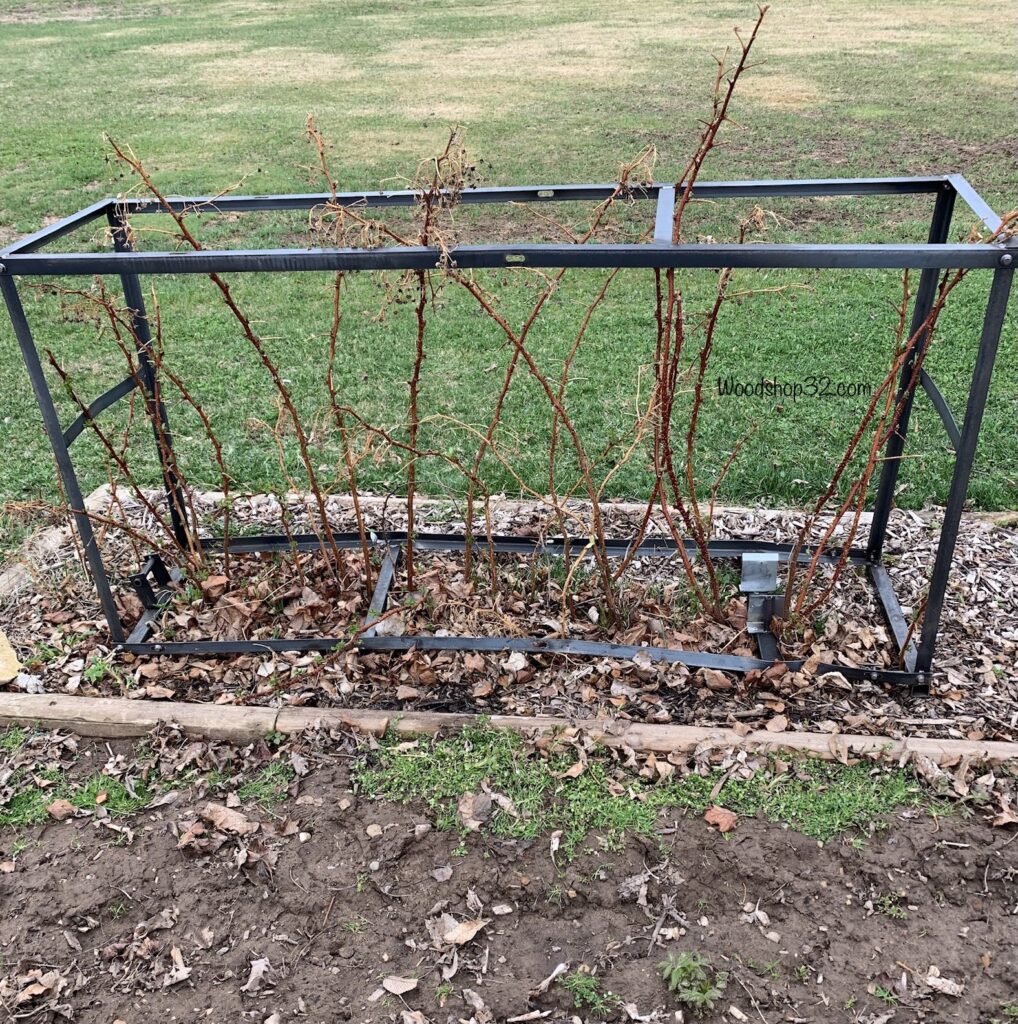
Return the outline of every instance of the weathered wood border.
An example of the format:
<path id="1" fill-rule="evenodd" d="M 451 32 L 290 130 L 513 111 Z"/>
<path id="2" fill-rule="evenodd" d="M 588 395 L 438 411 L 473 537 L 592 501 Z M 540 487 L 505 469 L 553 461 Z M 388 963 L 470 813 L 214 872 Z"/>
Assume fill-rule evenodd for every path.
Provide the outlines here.
<path id="1" fill-rule="evenodd" d="M 479 715 L 406 711 L 397 713 L 360 710 L 250 707 L 142 700 L 0 693 L 0 728 L 14 725 L 69 730 L 83 736 L 106 738 L 141 737 L 160 724 L 176 724 L 191 735 L 245 743 L 272 732 L 290 735 L 315 725 L 349 729 L 377 736 L 391 729 L 402 735 L 430 734 L 478 722 Z M 770 753 L 801 752 L 832 761 L 867 755 L 898 761 L 914 755 L 926 756 L 938 764 L 954 764 L 963 759 L 981 763 L 1018 763 L 1018 743 L 912 737 L 899 739 L 881 736 L 755 731 L 742 735 L 732 729 L 638 723 L 612 719 L 573 720 L 556 717 L 491 716 L 491 725 L 530 735 L 582 731 L 605 746 L 626 746 L 642 753 L 691 752 L 712 747 Z"/>

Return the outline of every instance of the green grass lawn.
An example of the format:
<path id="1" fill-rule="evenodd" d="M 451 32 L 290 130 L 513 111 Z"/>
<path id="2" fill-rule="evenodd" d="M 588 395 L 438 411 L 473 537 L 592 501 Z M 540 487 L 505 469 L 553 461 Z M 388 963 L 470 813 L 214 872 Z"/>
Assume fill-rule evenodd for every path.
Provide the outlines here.
<path id="1" fill-rule="evenodd" d="M 249 3 L 12 3 L 0 1 L 0 240 L 6 241 L 129 185 L 107 160 L 103 131 L 134 147 L 166 192 L 204 194 L 239 181 L 250 192 L 307 191 L 313 185 L 302 124 L 310 108 L 333 143 L 333 168 L 344 189 L 399 187 L 459 122 L 489 184 L 612 180 L 620 164 L 652 142 L 659 148 L 657 179 L 676 179 L 709 104 L 713 58 L 756 13 L 751 4 L 649 1 L 636 7 L 575 2 Z M 746 75 L 724 146 L 713 155 L 704 178 L 884 175 L 964 172 L 999 211 L 1015 205 L 1014 22 L 1007 2 L 857 2 L 839 5 L 777 0 L 765 23 L 755 56 L 766 62 Z M 799 379 L 824 374 L 835 382 L 875 384 L 883 375 L 901 285 L 895 272 L 742 272 L 737 288 L 797 286 L 730 305 L 721 321 L 711 377 Z M 214 415 L 238 487 L 264 490 L 281 485 L 274 447 L 266 425 L 277 416 L 272 388 L 206 279 L 177 277 L 158 281 L 168 356 Z M 703 417 L 701 473 L 708 480 L 747 429 L 757 426 L 721 490 L 728 502 L 802 503 L 821 489 L 865 402 L 857 398 L 788 402 L 718 397 L 713 389 Z M 651 276 L 634 272 L 620 277 L 592 322 L 569 392 L 569 407 L 592 452 L 619 438 L 632 420 L 654 346 Z M 422 399 L 433 445 L 464 456 L 472 451 L 471 435 L 450 423 L 485 424 L 507 356 L 505 343 L 464 297 L 448 290 L 431 318 Z M 309 417 L 321 410 L 330 297 L 329 275 L 238 277 L 235 285 Z M 350 282 L 339 383 L 349 401 L 383 423 L 400 424 L 413 355 L 413 308 L 399 305 L 377 323 L 378 284 L 363 274 Z M 0 503 L 55 496 L 52 464 L 12 333 L 0 316 Z M 771 240 L 919 240 L 925 238 L 928 201 L 782 201 L 773 206 Z M 1018 505 L 1015 374 L 1018 331 L 1012 314 L 1001 351 L 971 494 L 984 509 Z M 30 293 L 25 300 L 41 347 L 52 347 L 87 398 L 124 376 L 111 345 L 80 323 L 61 321 L 54 300 Z M 989 279 L 977 272 L 957 291 L 929 363 L 960 420 Z M 509 397 L 503 439 L 527 485 L 546 489 L 549 416 L 532 383 L 521 377 Z M 952 453 L 933 410 L 920 399 L 899 501 L 914 506 L 945 499 Z M 603 279 L 602 272 L 573 272 L 549 303 L 532 337 L 536 357 L 555 376 L 583 310 Z M 304 228 L 298 217 L 250 215 L 241 221 L 208 220 L 201 229 L 209 240 L 265 246 L 291 244 Z M 174 408 L 184 462 L 196 483 L 218 485 L 197 420 Z M 748 205 L 695 210 L 697 231 L 729 237 Z M 401 468 L 381 454 L 361 466 L 365 487 L 403 490 Z M 418 466 L 422 491 L 460 494 L 464 483 L 438 459 Z M 76 447 L 86 491 L 105 480 L 100 448 L 87 436 Z M 639 497 L 650 476 L 639 457 L 611 481 L 612 495 Z M 322 423 L 314 441 L 326 481 L 340 487 L 334 439 Z M 712 278 L 706 271 L 687 278 L 691 309 L 706 303 Z M 493 489 L 520 490 L 512 476 L 492 460 L 485 471 Z M 973 218 L 959 207 L 952 235 L 967 235 Z M 524 298 L 505 296 L 506 313 L 524 316 Z M 8 545 L 18 528 L 0 513 Z M 490 211 L 477 229 L 500 230 Z"/>

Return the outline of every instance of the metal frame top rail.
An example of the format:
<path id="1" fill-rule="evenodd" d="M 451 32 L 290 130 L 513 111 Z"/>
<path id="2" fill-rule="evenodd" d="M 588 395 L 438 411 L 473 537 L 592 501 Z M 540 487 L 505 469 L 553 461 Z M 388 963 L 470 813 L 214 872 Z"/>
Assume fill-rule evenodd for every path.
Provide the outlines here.
<path id="1" fill-rule="evenodd" d="M 920 177 L 894 177 L 750 180 L 696 183 L 695 195 L 705 199 L 729 199 L 751 197 L 815 197 L 931 194 L 947 190 L 955 192 L 991 231 L 999 230 L 1001 219 L 961 174 Z M 158 201 L 147 197 L 110 197 L 99 201 L 0 250 L 0 259 L 35 253 L 41 247 L 93 221 L 116 206 L 129 215 L 159 213 L 163 208 Z M 589 201 L 604 200 L 617 189 L 617 183 L 526 186 L 501 186 L 465 189 L 458 200 L 465 204 Z M 332 200 L 330 193 L 300 194 L 232 195 L 188 197 L 168 197 L 169 204 L 176 212 L 202 208 L 214 212 L 237 211 L 306 210 Z M 341 192 L 335 198 L 341 205 L 373 207 L 407 207 L 416 204 L 419 195 L 414 190 Z M 636 199 L 657 199 L 662 189 L 675 189 L 674 183 L 654 183 L 632 186 L 629 194 Z M 16 273 L 35 273 L 23 265 Z"/>
<path id="2" fill-rule="evenodd" d="M 999 244 L 762 244 L 694 244 L 578 244 L 460 245 L 451 251 L 454 266 L 463 269 L 496 269 L 514 265 L 548 268 L 713 268 L 946 269 L 950 268 L 991 269 L 1010 266 L 1015 256 Z M 396 246 L 378 249 L 338 248 L 247 250 L 208 250 L 165 252 L 61 253 L 11 254 L 3 257 L 5 273 L 27 276 L 55 276 L 109 274 L 206 274 L 214 272 L 269 272 L 421 270 L 435 269 L 444 255 L 437 247 Z"/>

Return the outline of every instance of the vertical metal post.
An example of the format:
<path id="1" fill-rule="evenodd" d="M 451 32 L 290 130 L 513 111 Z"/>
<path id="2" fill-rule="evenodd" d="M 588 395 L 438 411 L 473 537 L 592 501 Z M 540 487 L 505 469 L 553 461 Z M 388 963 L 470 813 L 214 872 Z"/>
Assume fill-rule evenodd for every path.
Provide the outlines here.
<path id="1" fill-rule="evenodd" d="M 120 278 L 126 304 L 130 311 L 141 380 L 150 410 L 153 429 L 173 531 L 179 545 L 186 551 L 192 547 L 191 532 L 186 521 L 186 508 L 183 485 L 169 456 L 173 449 L 173 440 L 165 407 L 159 392 L 159 385 L 152 356 L 152 338 L 139 277 L 132 273 L 123 273 Z M 112 232 L 114 247 L 117 252 L 133 252 L 127 225 L 120 210 L 114 205 L 106 213 Z"/>
<path id="2" fill-rule="evenodd" d="M 64 438 L 58 415 L 14 280 L 0 269 L 0 287 L 44 423 L 44 427 L 51 445 L 66 498 L 71 510 L 90 574 L 96 587 L 101 607 L 109 628 L 112 642 L 116 644 L 123 642 L 125 637 L 116 605 L 80 487 Z"/>
<path id="3" fill-rule="evenodd" d="M 995 360 L 1007 308 L 1014 270 L 1001 268 L 994 272 L 969 394 L 961 440 L 958 450 L 932 574 L 916 662 L 916 669 L 924 673 L 930 670 L 953 557 Z"/>
<path id="4" fill-rule="evenodd" d="M 889 517 L 891 510 L 915 394 L 918 384 L 910 390 L 909 385 L 913 376 L 916 359 L 929 342 L 929 331 L 924 331 L 903 364 L 895 401 L 895 409 L 901 403 L 902 411 L 893 433 L 887 442 L 869 534 L 867 556 L 871 562 L 878 563 L 882 555 Z M 909 337 L 914 336 L 928 316 L 934 304 L 940 271 L 933 267 L 922 271 L 914 305 Z M 944 191 L 938 192 L 928 237 L 930 243 L 941 244 L 947 241 L 956 193 L 951 185 L 946 185 Z"/>

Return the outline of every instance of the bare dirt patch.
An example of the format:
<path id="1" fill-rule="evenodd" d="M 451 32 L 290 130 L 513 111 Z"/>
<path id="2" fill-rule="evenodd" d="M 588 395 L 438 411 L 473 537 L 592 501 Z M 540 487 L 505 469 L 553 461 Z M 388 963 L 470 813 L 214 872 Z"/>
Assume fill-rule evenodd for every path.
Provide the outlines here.
<path id="1" fill-rule="evenodd" d="M 340 55 L 305 50 L 294 47 L 271 47 L 256 50 L 241 56 L 225 57 L 210 61 L 203 66 L 199 74 L 202 79 L 217 86 L 244 87 L 260 85 L 303 85 L 316 83 L 357 80 L 361 74 L 347 58 Z"/>
<path id="2" fill-rule="evenodd" d="M 31 4 L 19 5 L 16 9 L 0 13 L 0 23 L 13 24 L 39 24 L 57 21 L 80 21 L 85 22 L 107 18 L 121 14 L 122 10 L 119 5 L 109 4 L 104 6 L 96 4 L 70 3 L 39 7 Z"/>
<path id="3" fill-rule="evenodd" d="M 355 778 L 360 755 L 349 737 L 333 737 L 273 750 L 261 742 L 242 751 L 163 733 L 139 748 L 76 743 L 71 737 L 41 737 L 5 763 L 63 775 L 74 805 L 65 820 L 0 830 L 0 896 L 7 911 L 0 921 L 0 998 L 41 1020 L 193 1019 L 289 1022 L 499 1020 L 671 1020 L 681 1005 L 665 986 L 657 965 L 668 956 L 698 954 L 724 979 L 722 993 L 702 1020 L 891 1020 L 984 1024 L 1012 1000 L 1018 948 L 1012 921 L 1018 898 L 1018 845 L 977 819 L 902 810 L 825 843 L 769 821 L 742 816 L 724 836 L 696 815 L 669 808 L 657 814 L 653 836 L 590 834 L 569 857 L 548 833 L 508 839 L 483 827 L 474 832 L 446 831 L 425 807 L 367 798 Z M 131 813 L 109 809 L 129 791 L 142 795 Z"/>
<path id="4" fill-rule="evenodd" d="M 184 41 L 137 47 L 132 52 L 145 55 L 168 58 L 206 56 L 235 52 L 245 49 L 244 43 L 221 40 L 189 40 Z"/>

